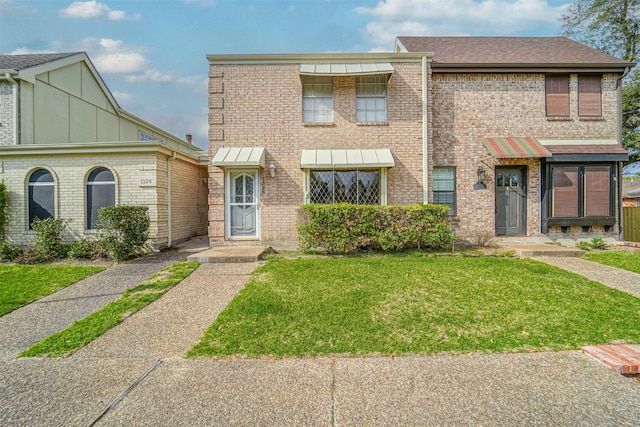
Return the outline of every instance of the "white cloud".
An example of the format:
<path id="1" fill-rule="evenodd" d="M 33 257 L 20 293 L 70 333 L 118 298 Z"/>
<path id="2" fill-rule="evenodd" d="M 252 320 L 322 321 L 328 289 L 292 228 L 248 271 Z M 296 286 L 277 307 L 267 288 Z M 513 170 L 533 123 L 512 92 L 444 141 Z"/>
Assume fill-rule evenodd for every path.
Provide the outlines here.
<path id="1" fill-rule="evenodd" d="M 57 53 L 57 51 L 46 49 L 40 50 L 32 49 L 25 47 L 20 47 L 10 52 L 9 55 L 15 55 L 34 54 L 55 53 Z"/>
<path id="2" fill-rule="evenodd" d="M 127 52 L 115 52 L 113 53 L 106 53 L 100 54 L 92 58 L 92 60 L 100 72 L 109 73 L 122 73 L 126 74 L 144 72 L 145 69 L 149 67 L 148 62 L 142 54 L 133 52 L 125 53 Z"/>
<path id="3" fill-rule="evenodd" d="M 95 1 L 88 1 L 84 2 L 72 2 L 67 8 L 60 10 L 60 15 L 64 18 L 87 19 L 92 19 L 105 17 L 109 20 L 135 20 L 139 19 L 140 15 L 136 15 L 128 16 L 124 11 L 114 10 L 110 9 L 108 5 Z"/>
<path id="4" fill-rule="evenodd" d="M 206 8 L 211 7 L 215 4 L 213 0 L 182 0 L 182 2 L 188 5 L 193 5 Z"/>
<path id="5" fill-rule="evenodd" d="M 126 92 L 117 91 L 113 91 L 112 94 L 118 103 L 119 104 L 121 105 L 133 102 L 134 98 L 135 97 L 131 94 Z"/>
<path id="6" fill-rule="evenodd" d="M 144 53 L 145 49 L 137 46 L 127 45 L 121 40 L 106 38 L 86 38 L 79 41 L 73 48 L 77 50 L 86 51 L 100 74 L 114 74 L 126 82 L 174 82 L 181 85 L 201 88 L 203 76 L 184 76 L 179 73 L 164 72 L 157 69 L 147 58 Z"/>
<path id="7" fill-rule="evenodd" d="M 534 29 L 546 25 L 557 25 L 559 16 L 565 11 L 566 5 L 555 7 L 550 5 L 544 0 L 447 0 L 387 0 L 378 2 L 375 7 L 360 7 L 355 10 L 359 13 L 372 16 L 374 20 L 367 25 L 366 32 L 373 43 L 382 45 L 391 46 L 397 36 L 408 36 L 412 35 L 429 36 L 464 35 L 470 33 L 488 35 L 507 35 Z"/>

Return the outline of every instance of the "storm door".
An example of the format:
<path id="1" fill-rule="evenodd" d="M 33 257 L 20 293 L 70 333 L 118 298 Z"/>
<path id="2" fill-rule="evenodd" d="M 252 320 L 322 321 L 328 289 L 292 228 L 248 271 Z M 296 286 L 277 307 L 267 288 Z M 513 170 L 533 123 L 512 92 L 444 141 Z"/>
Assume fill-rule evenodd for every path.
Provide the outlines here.
<path id="1" fill-rule="evenodd" d="M 496 235 L 526 235 L 526 214 L 527 200 L 524 168 L 496 168 L 496 208 L 495 219 Z"/>
<path id="2" fill-rule="evenodd" d="M 259 237 L 259 217 L 258 213 L 259 203 L 259 177 L 258 170 L 229 170 L 227 174 L 227 237 L 234 238 L 255 238 Z"/>

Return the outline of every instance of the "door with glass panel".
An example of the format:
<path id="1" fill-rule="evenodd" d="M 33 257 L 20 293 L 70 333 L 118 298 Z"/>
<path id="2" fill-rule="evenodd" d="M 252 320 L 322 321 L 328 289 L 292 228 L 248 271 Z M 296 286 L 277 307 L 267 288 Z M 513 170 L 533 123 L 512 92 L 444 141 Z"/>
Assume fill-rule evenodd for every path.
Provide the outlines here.
<path id="1" fill-rule="evenodd" d="M 258 170 L 231 170 L 227 172 L 227 222 L 227 237 L 232 238 L 255 238 L 259 237 L 259 217 L 258 213 L 259 203 L 259 177 Z"/>
<path id="2" fill-rule="evenodd" d="M 527 200 L 524 169 L 520 168 L 496 168 L 496 206 L 495 219 L 496 235 L 526 235 L 526 212 Z"/>

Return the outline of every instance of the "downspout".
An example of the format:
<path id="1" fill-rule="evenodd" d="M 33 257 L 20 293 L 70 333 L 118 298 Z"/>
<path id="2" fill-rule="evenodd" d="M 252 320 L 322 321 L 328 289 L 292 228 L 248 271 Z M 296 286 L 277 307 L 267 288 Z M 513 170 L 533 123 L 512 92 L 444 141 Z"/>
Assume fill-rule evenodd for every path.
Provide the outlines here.
<path id="1" fill-rule="evenodd" d="M 429 172 L 428 168 L 429 164 L 428 135 L 428 108 L 427 110 L 428 102 L 427 96 L 428 82 L 428 74 L 427 76 L 428 69 L 427 56 L 423 56 L 422 59 L 422 141 L 423 145 L 422 149 L 423 157 L 423 204 L 429 204 L 429 184 L 428 180 L 429 176 Z"/>
<path id="2" fill-rule="evenodd" d="M 175 151 L 172 151 L 172 155 L 167 158 L 167 230 L 168 234 L 167 241 L 167 248 L 171 248 L 172 244 L 172 208 L 171 175 L 171 161 L 176 159 L 177 156 Z"/>
<path id="3" fill-rule="evenodd" d="M 5 73 L 5 77 L 13 86 L 13 137 L 14 145 L 18 145 L 18 131 L 17 127 L 18 123 L 18 99 L 17 82 L 12 78 L 10 73 Z"/>
<path id="4" fill-rule="evenodd" d="M 616 169 L 616 175 L 617 192 L 616 199 L 618 231 L 618 239 L 623 241 L 624 237 L 623 213 L 622 202 L 622 162 L 618 162 L 618 166 Z M 622 146 L 622 123 L 623 119 L 622 106 L 622 80 L 630 71 L 630 67 L 627 67 L 622 75 L 617 82 L 617 95 L 618 99 L 617 106 L 618 112 L 617 134 L 618 132 L 617 139 Z"/>

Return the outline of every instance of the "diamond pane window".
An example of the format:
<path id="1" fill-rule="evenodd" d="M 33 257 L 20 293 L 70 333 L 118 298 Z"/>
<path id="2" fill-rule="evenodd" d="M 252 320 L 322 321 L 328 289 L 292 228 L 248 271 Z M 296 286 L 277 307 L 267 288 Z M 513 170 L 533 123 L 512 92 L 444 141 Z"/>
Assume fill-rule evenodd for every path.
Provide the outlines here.
<path id="1" fill-rule="evenodd" d="M 324 203 L 380 204 L 381 195 L 380 170 L 359 170 L 318 170 L 310 171 L 310 183 L 309 194 L 311 203 Z"/>

